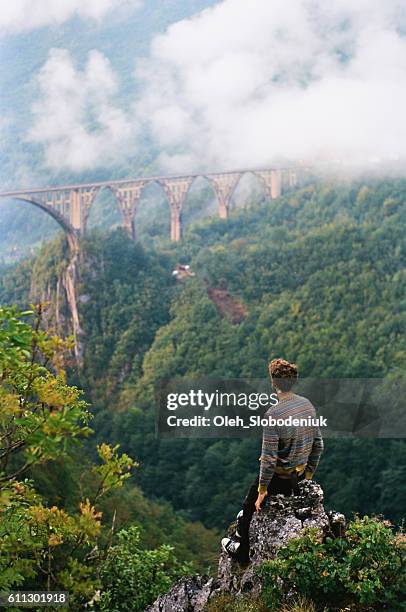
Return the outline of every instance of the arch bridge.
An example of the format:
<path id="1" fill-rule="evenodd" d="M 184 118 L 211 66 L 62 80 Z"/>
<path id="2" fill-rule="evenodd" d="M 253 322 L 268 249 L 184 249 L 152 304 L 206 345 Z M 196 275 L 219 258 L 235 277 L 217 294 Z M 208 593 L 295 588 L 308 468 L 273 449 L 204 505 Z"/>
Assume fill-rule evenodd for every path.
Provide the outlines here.
<path id="1" fill-rule="evenodd" d="M 269 169 L 246 169 L 234 171 L 168 176 L 157 176 L 142 178 L 128 179 L 11 191 L 0 193 L 0 198 L 11 198 L 27 202 L 41 209 L 55 219 L 66 233 L 70 247 L 73 251 L 78 250 L 78 236 L 85 233 L 91 208 L 97 194 L 103 189 L 109 189 L 116 197 L 121 214 L 123 225 L 131 238 L 135 240 L 135 217 L 138 204 L 144 189 L 150 184 L 155 183 L 159 184 L 166 195 L 170 209 L 171 229 L 171 241 L 180 241 L 182 234 L 182 210 L 188 193 L 196 178 L 205 178 L 213 188 L 218 202 L 218 213 L 220 218 L 227 219 L 229 215 L 231 198 L 242 176 L 252 174 L 260 180 L 267 198 L 272 199 L 279 197 L 285 187 L 293 187 L 297 184 L 298 171 L 294 168 L 271 168 Z"/>

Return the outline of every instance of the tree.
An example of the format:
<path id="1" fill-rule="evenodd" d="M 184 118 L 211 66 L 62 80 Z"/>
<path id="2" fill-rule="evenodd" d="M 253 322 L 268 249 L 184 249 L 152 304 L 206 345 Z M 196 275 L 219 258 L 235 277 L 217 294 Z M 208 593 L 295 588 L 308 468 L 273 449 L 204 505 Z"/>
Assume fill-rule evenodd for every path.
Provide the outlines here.
<path id="1" fill-rule="evenodd" d="M 82 493 L 76 513 L 68 513 L 63 507 L 51 506 L 36 492 L 33 481 L 29 479 L 30 471 L 36 466 L 65 457 L 79 451 L 80 441 L 91 433 L 88 406 L 81 398 L 81 391 L 67 384 L 64 368 L 67 352 L 71 347 L 71 340 L 64 341 L 40 329 L 44 309 L 40 306 L 20 313 L 14 308 L 0 308 L 0 590 L 23 585 L 28 588 L 69 590 L 73 601 L 79 604 L 89 599 L 100 583 L 97 560 L 104 554 L 100 548 L 101 514 L 96 507 L 102 496 L 124 484 L 136 464 L 128 455 L 118 453 L 118 446 L 113 447 L 103 443 L 98 446 L 99 464 L 91 467 L 92 485 Z"/>

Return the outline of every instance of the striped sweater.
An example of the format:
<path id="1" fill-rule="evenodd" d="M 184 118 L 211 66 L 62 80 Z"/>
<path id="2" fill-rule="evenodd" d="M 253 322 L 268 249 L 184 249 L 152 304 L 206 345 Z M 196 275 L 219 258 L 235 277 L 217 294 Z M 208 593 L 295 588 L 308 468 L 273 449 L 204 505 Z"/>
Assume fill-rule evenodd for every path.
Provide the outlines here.
<path id="1" fill-rule="evenodd" d="M 305 471 L 307 478 L 311 478 L 316 470 L 324 447 L 319 426 L 290 426 L 266 425 L 263 431 L 260 474 L 258 492 L 265 493 L 274 473 L 287 476 L 295 470 L 299 473 Z M 292 396 L 282 400 L 275 406 L 269 409 L 265 414 L 265 418 L 271 417 L 275 419 L 300 418 L 316 417 L 315 409 L 309 400 L 293 393 Z"/>

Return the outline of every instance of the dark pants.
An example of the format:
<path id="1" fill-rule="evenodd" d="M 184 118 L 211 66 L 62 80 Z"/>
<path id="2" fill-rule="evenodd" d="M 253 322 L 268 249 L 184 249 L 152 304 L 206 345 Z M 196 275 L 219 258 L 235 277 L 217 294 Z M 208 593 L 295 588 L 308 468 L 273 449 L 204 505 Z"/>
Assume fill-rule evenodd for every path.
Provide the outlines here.
<path id="1" fill-rule="evenodd" d="M 237 558 L 241 563 L 245 563 L 249 561 L 249 529 L 251 520 L 255 510 L 255 505 L 258 495 L 259 476 L 257 477 L 249 489 L 243 504 L 243 515 L 238 520 L 238 532 L 240 536 L 241 545 L 238 552 Z M 289 496 L 293 493 L 297 482 L 304 479 L 304 473 L 295 480 L 288 478 L 282 478 L 274 474 L 268 486 L 267 490 L 268 496 L 271 495 L 281 494 Z"/>

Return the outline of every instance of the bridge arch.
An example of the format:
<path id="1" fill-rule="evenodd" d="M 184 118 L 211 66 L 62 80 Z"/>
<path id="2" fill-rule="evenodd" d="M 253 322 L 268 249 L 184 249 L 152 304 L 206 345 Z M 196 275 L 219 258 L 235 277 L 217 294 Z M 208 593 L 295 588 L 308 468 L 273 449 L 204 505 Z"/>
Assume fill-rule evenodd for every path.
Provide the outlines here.
<path id="1" fill-rule="evenodd" d="M 251 205 L 256 202 L 264 200 L 266 197 L 265 188 L 262 180 L 253 171 L 243 171 L 240 178 L 233 193 L 232 199 L 230 203 L 230 210 L 235 207 L 244 208 Z"/>
<path id="2" fill-rule="evenodd" d="M 94 189 L 91 200 L 91 205 L 85 210 L 84 219 L 84 226 L 83 230 L 85 233 L 88 229 L 92 229 L 100 225 L 100 222 L 109 226 L 124 225 L 123 214 L 118 199 L 117 195 L 109 185 L 102 185 Z"/>
<path id="3" fill-rule="evenodd" d="M 146 180 L 140 194 L 136 209 L 136 220 L 135 218 L 136 233 L 138 236 L 137 226 L 142 225 L 144 237 L 151 239 L 161 234 L 170 235 L 170 210 L 167 197 L 165 191 L 158 178 L 153 177 L 149 180 Z"/>
<path id="4" fill-rule="evenodd" d="M 43 202 L 32 197 L 14 196 L 9 196 L 13 199 L 30 204 L 40 209 L 53 218 L 63 230 L 67 238 L 69 247 L 72 253 L 77 253 L 79 249 L 78 232 L 68 220 L 55 208 L 47 205 Z"/>

